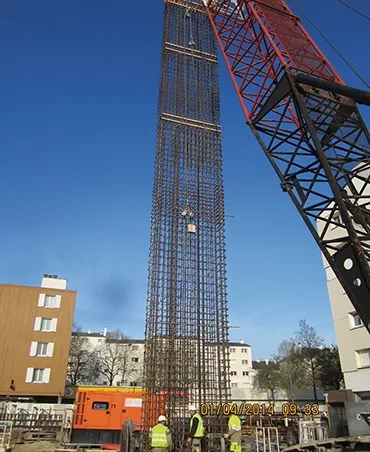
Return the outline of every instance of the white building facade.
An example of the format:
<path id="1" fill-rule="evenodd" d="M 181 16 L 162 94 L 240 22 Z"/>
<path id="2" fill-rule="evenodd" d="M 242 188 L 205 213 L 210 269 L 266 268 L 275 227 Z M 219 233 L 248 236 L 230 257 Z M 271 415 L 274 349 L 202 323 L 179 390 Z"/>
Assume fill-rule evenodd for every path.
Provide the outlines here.
<path id="1" fill-rule="evenodd" d="M 94 333 L 90 331 L 78 334 L 82 337 L 88 340 L 90 350 L 98 352 L 103 356 L 104 352 L 108 354 L 108 366 L 115 367 L 114 361 L 117 359 L 126 361 L 122 370 L 118 371 L 113 381 L 112 386 L 121 386 L 134 387 L 141 386 L 142 382 L 142 373 L 145 341 L 137 339 L 110 339 L 108 331 L 105 327 L 103 333 Z M 109 382 L 107 376 L 100 375 L 96 384 L 108 386 Z M 111 359 L 109 359 L 109 354 L 111 354 Z"/>
<path id="2" fill-rule="evenodd" d="M 352 305 L 344 290 L 325 259 L 324 262 L 327 279 L 327 284 L 336 337 L 345 384 L 346 389 L 350 389 L 362 399 L 370 399 L 370 336 Z"/>
<path id="3" fill-rule="evenodd" d="M 367 331 L 345 292 L 325 258 L 323 258 L 326 273 L 327 285 L 337 342 L 346 389 L 351 390 L 361 399 L 370 399 L 370 335 Z M 335 212 L 333 218 L 337 224 L 330 225 L 324 237 L 329 239 L 342 237 L 347 234 L 340 216 L 339 212 Z M 361 192 L 363 183 L 355 178 L 352 181 L 359 192 Z M 318 220 L 317 225 L 320 234 L 326 222 Z M 370 195 L 370 186 L 366 184 L 364 192 L 365 195 Z M 354 222 L 354 226 L 358 231 L 363 227 Z M 322 213 L 322 217 L 330 215 L 329 208 L 326 213 Z M 368 178 L 370 174 L 361 174 L 364 176 Z"/>
<path id="4" fill-rule="evenodd" d="M 244 343 L 244 339 L 237 342 L 229 342 L 230 350 L 230 371 L 231 393 L 231 397 L 233 401 L 250 401 L 253 397 L 253 380 L 252 357 L 252 353 L 251 346 Z"/>
<path id="5" fill-rule="evenodd" d="M 243 401 L 250 400 L 253 396 L 253 379 L 252 356 L 251 346 L 241 340 L 238 342 L 230 342 L 230 376 L 232 400 Z M 142 374 L 144 354 L 144 347 L 145 341 L 138 339 L 125 339 L 117 342 L 118 346 L 126 348 L 126 352 L 129 364 L 133 371 L 128 373 L 128 377 L 123 381 L 121 377 L 117 376 L 114 381 L 113 386 L 140 386 L 142 382 L 141 380 Z M 78 334 L 87 339 L 91 348 L 97 350 L 104 346 L 107 342 L 109 335 L 106 328 L 103 333 L 94 333 L 90 331 L 83 333 Z M 107 379 L 101 376 L 97 384 L 108 385 Z"/>

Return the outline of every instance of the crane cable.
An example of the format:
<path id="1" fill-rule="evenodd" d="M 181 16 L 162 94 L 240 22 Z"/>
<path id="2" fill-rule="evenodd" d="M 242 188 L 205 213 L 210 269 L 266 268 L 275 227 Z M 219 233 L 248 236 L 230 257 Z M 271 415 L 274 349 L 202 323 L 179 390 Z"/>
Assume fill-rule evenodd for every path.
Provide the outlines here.
<path id="1" fill-rule="evenodd" d="M 325 41 L 334 51 L 342 60 L 349 68 L 361 81 L 370 91 L 370 86 L 360 74 L 356 70 L 349 62 L 337 49 L 331 42 L 321 31 L 308 17 L 297 5 L 296 8 L 300 13 L 306 20 L 319 34 Z M 290 1 L 296 5 L 296 3 L 294 0 L 290 0 Z"/>
<path id="2" fill-rule="evenodd" d="M 345 6 L 358 14 L 366 19 L 370 21 L 370 16 L 369 16 L 350 5 L 348 4 L 343 0 L 337 0 L 337 1 Z"/>
<path id="3" fill-rule="evenodd" d="M 369 90 L 370 86 L 353 67 L 342 55 L 335 47 L 325 35 L 321 32 L 319 28 L 314 25 L 313 23 L 301 9 L 297 6 L 296 7 L 297 9 L 301 14 L 307 21 L 320 35 L 328 44 L 338 55 L 344 62 L 353 72 L 366 86 Z M 360 215 L 362 220 L 366 222 L 362 211 L 359 211 L 359 215 Z M 337 156 L 338 158 L 338 155 L 335 148 L 333 149 Z M 289 0 L 291 1 L 296 4 L 297 3 L 293 0 Z M 347 180 L 347 177 L 345 177 L 345 180 Z M 341 0 L 337 0 L 340 1 L 341 3 Z M 349 186 L 351 186 L 350 183 Z M 349 182 L 351 181 L 346 181 Z"/>

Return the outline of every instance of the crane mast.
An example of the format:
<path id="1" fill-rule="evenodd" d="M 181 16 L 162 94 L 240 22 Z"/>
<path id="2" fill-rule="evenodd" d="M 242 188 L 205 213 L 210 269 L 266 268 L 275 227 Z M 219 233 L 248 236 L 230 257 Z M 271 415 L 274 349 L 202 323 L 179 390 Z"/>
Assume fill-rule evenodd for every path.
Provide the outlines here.
<path id="1" fill-rule="evenodd" d="M 370 93 L 346 86 L 346 85 L 303 27 L 299 19 L 289 8 L 284 0 L 202 0 L 206 9 L 244 113 L 246 121 L 280 179 L 282 189 L 289 195 L 367 329 L 370 333 L 370 241 L 369 181 L 370 169 L 370 136 L 356 103 L 370 105 Z"/>

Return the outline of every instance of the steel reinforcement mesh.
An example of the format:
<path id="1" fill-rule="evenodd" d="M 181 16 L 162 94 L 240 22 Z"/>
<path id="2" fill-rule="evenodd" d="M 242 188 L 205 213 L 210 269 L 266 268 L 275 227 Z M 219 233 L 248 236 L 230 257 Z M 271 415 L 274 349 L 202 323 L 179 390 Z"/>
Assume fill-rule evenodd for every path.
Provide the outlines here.
<path id="1" fill-rule="evenodd" d="M 149 451 L 148 432 L 160 414 L 166 415 L 175 443 L 175 450 L 184 450 L 189 424 L 188 404 L 196 404 L 198 408 L 204 403 L 226 403 L 230 395 L 227 298 L 226 293 L 225 227 L 217 48 L 217 43 L 203 5 L 197 2 L 170 0 L 165 5 L 157 138 L 150 246 L 143 385 L 143 429 L 141 449 Z M 204 416 L 208 450 L 216 450 L 215 439 L 221 436 L 224 421 L 221 416 Z"/>

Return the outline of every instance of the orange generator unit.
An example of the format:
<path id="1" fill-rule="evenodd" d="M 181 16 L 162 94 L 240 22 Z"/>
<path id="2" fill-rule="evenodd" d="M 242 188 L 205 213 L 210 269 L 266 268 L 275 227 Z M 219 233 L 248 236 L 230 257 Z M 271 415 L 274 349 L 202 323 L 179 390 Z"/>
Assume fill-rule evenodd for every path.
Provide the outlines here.
<path id="1" fill-rule="evenodd" d="M 71 443 L 84 444 L 119 444 L 122 427 L 128 418 L 133 422 L 135 429 L 135 439 L 136 447 L 138 447 L 140 441 L 142 409 L 142 398 L 143 392 L 142 388 L 132 387 L 85 386 L 77 388 L 71 438 Z M 166 414 L 166 401 L 169 393 L 165 391 L 157 393 L 150 398 L 151 412 L 150 424 L 155 426 L 159 415 Z M 184 392 L 171 393 L 171 396 L 176 395 L 179 399 L 179 405 L 188 399 Z"/>
<path id="2" fill-rule="evenodd" d="M 142 389 L 134 387 L 101 387 L 87 386 L 78 388 L 76 396 L 71 440 L 73 443 L 96 444 L 119 444 L 120 440 L 120 433 L 123 425 L 128 417 L 135 424 L 135 436 L 138 441 L 141 429 Z"/>

